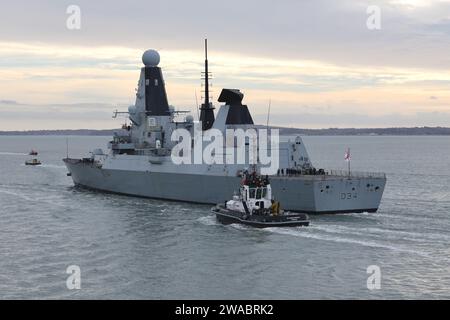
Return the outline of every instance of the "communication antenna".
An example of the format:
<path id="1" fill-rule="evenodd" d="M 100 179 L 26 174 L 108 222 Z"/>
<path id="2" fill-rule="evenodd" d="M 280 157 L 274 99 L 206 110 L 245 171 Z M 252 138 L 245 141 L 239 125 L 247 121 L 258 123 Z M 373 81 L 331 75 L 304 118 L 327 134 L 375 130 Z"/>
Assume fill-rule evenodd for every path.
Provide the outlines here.
<path id="1" fill-rule="evenodd" d="M 66 159 L 70 158 L 69 157 L 69 144 L 68 137 L 66 137 Z"/>
<path id="2" fill-rule="evenodd" d="M 126 114 L 130 114 L 129 113 L 128 111 L 122 112 L 124 111 L 118 111 L 117 108 L 114 112 L 113 110 L 113 114 L 112 118 L 115 119 L 116 119 L 118 115 Z"/>
<path id="3" fill-rule="evenodd" d="M 199 105 L 197 95 L 196 89 L 195 91 L 196 107 L 197 115 L 197 119 L 198 121 L 200 117 L 199 112 Z"/>
<path id="4" fill-rule="evenodd" d="M 270 112 L 271 106 L 271 99 L 269 99 L 268 109 L 267 118 L 267 122 L 266 124 L 268 130 L 269 128 Z"/>

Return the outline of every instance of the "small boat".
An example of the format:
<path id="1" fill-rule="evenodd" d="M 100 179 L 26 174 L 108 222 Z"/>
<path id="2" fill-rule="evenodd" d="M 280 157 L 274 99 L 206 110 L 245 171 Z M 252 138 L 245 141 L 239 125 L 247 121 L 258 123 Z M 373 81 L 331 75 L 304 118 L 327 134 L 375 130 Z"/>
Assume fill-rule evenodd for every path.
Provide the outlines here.
<path id="1" fill-rule="evenodd" d="M 38 155 L 38 152 L 36 150 L 32 149 L 29 153 L 29 155 Z"/>
<path id="2" fill-rule="evenodd" d="M 25 165 L 41 165 L 41 163 L 38 159 L 34 158 L 35 159 L 27 160 L 25 161 Z"/>
<path id="3" fill-rule="evenodd" d="M 218 204 L 211 209 L 216 215 L 217 220 L 224 224 L 238 223 L 258 228 L 273 227 L 284 227 L 309 226 L 309 217 L 305 214 L 293 214 L 280 209 L 280 203 L 272 199 L 272 192 L 268 177 L 262 177 L 254 172 L 250 174 L 244 172 L 242 181 L 239 190 L 239 194 L 235 194 L 231 200 L 227 201 L 223 204 Z"/>

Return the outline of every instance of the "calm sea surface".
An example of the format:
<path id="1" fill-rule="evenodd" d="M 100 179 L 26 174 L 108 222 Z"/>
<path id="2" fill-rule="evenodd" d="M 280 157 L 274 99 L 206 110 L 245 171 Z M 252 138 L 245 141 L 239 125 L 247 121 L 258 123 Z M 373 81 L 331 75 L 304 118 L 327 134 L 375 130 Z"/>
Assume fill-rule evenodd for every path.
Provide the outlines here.
<path id="1" fill-rule="evenodd" d="M 304 299 L 308 298 L 345 299 L 450 298 L 450 137 L 304 137 L 305 142 L 316 167 L 345 169 L 344 150 L 351 147 L 353 170 L 386 171 L 388 181 L 379 212 L 375 214 L 354 214 L 311 216 L 311 227 L 261 230 L 234 225 L 226 226 L 217 223 L 208 206 L 169 202 L 88 191 L 74 187 L 61 160 L 66 154 L 66 137 L 54 136 L 7 137 L 0 138 L 0 298 L 52 299 L 64 298 L 225 299 Z M 104 148 L 109 137 L 69 137 L 70 156 L 81 156 L 96 147 Z M 81 290 L 68 290 L 66 268 L 77 264 L 81 270 Z M 367 268 L 375 264 L 381 269 L 381 290 L 367 290 Z M 37 149 L 43 165 L 35 167 L 23 165 L 31 148 Z"/>

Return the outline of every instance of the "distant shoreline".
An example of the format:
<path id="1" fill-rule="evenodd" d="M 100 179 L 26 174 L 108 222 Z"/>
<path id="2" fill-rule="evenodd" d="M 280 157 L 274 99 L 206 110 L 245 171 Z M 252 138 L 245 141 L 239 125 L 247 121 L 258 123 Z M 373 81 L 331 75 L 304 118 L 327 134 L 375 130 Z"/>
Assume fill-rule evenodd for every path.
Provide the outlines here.
<path id="1" fill-rule="evenodd" d="M 293 135 L 297 134 L 301 135 L 320 136 L 424 136 L 428 135 L 431 136 L 435 135 L 444 136 L 450 135 L 450 127 L 404 127 L 382 128 L 339 128 L 317 129 L 285 128 L 287 127 L 272 127 L 275 129 L 279 129 L 281 135 Z M 101 130 L 85 129 L 80 129 L 66 130 L 63 129 L 59 130 L 38 130 L 16 131 L 0 131 L 0 136 L 8 136 L 19 135 L 23 136 L 42 135 L 58 135 L 65 136 L 69 135 L 84 136 L 111 136 L 116 129 L 105 129 Z M 264 129 L 266 126 L 257 126 Z"/>

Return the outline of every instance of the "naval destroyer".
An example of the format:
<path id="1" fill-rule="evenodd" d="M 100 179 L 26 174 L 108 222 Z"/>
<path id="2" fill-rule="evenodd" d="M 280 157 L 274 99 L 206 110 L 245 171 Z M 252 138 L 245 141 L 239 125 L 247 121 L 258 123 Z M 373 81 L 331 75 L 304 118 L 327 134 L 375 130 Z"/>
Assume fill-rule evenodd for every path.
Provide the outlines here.
<path id="1" fill-rule="evenodd" d="M 199 121 L 195 121 L 191 114 L 186 116 L 168 103 L 162 71 L 159 66 L 160 56 L 156 50 L 146 50 L 142 57 L 143 65 L 137 87 L 135 104 L 129 107 L 126 115 L 130 122 L 114 132 L 112 139 L 108 144 L 108 152 L 98 149 L 93 150 L 86 158 L 71 158 L 67 157 L 63 160 L 75 185 L 98 190 L 142 197 L 210 204 L 224 203 L 239 187 L 242 173 L 248 168 L 248 164 L 221 164 L 217 163 L 175 164 L 171 155 L 172 150 L 176 144 L 171 138 L 173 132 L 181 128 L 193 133 L 196 128 L 206 135 L 214 130 L 224 132 L 228 129 L 242 129 L 257 128 L 247 106 L 242 104 L 243 94 L 239 89 L 223 89 L 218 99 L 221 105 L 216 115 L 210 97 L 207 49 L 205 40 L 204 100 L 200 107 Z M 297 136 L 280 142 L 278 153 L 279 159 L 277 171 L 270 176 L 273 195 L 282 203 L 284 209 L 297 212 L 319 213 L 374 212 L 378 210 L 386 182 L 386 176 L 382 173 L 356 172 L 316 169 L 311 161 L 301 137 Z"/>

